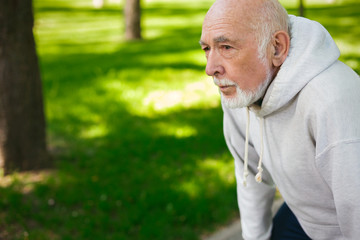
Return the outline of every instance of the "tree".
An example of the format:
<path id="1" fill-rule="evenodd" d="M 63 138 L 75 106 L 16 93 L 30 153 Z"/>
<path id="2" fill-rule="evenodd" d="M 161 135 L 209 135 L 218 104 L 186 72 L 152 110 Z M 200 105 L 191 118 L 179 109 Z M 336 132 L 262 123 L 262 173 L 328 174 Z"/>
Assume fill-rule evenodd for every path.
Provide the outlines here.
<path id="1" fill-rule="evenodd" d="M 125 38 L 128 40 L 132 40 L 141 39 L 141 13 L 140 0 L 126 0 L 125 5 L 124 11 L 125 19 Z"/>
<path id="2" fill-rule="evenodd" d="M 304 1 L 303 0 L 299 0 L 299 16 L 305 17 L 304 16 L 304 10 L 305 12 L 304 5 Z"/>
<path id="3" fill-rule="evenodd" d="M 33 33 L 33 23 L 32 0 L 1 0 L 0 3 L 0 164 L 4 169 L 4 173 L 7 174 L 15 170 L 32 170 L 49 166 L 49 156 L 46 149 L 45 122 L 40 74 Z"/>

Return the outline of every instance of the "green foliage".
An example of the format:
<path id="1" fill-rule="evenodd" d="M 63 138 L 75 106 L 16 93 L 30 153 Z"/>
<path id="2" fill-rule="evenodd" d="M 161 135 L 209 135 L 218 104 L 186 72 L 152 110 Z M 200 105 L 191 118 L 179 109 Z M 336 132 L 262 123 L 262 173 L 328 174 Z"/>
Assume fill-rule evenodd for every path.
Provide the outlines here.
<path id="1" fill-rule="evenodd" d="M 143 2 L 143 17 L 144 41 L 124 42 L 123 37 L 122 5 L 108 1 L 103 9 L 93 9 L 90 0 L 35 0 L 34 4 L 36 37 L 44 87 L 49 147 L 54 156 L 57 169 L 37 178 L 30 174 L 14 174 L 3 180 L 0 189 L 0 239 L 120 239 L 195 239 L 238 216 L 233 163 L 224 143 L 222 132 L 222 115 L 217 90 L 204 74 L 205 59 L 198 43 L 201 32 L 201 22 L 212 1 L 174 1 L 156 0 Z M 323 23 L 335 38 L 343 52 L 342 59 L 360 72 L 360 55 L 358 42 L 360 31 L 356 26 L 359 21 L 359 3 L 348 1 L 342 4 L 307 6 L 307 16 Z M 297 10 L 289 5 L 290 14 Z"/>
<path id="2" fill-rule="evenodd" d="M 341 53 L 340 59 L 354 69 L 360 75 L 360 46 L 359 42 L 360 34 L 360 29 L 358 25 L 360 18 L 360 2 L 353 0 L 315 0 L 313 1 L 305 1 L 305 13 L 306 17 L 319 22 L 327 29 L 335 40 L 340 49 Z M 297 15 L 297 5 L 293 4 L 293 0 L 283 0 L 290 14 Z"/>
<path id="3" fill-rule="evenodd" d="M 23 177 L 1 188 L 1 205 L 6 219 L 0 226 L 8 232 L 7 238 L 23 239 L 197 239 L 200 235 L 238 215 L 232 160 L 225 146 L 222 134 L 222 115 L 217 91 L 204 72 L 205 59 L 198 43 L 201 29 L 201 20 L 210 4 L 205 2 L 186 7 L 179 3 L 165 2 L 149 2 L 144 5 L 144 30 L 146 41 L 124 42 L 122 34 L 123 29 L 121 6 L 107 5 L 102 9 L 93 9 L 90 1 L 35 1 L 35 30 L 44 86 L 49 139 L 49 145 L 54 155 L 57 170 L 40 181 L 31 184 Z"/>

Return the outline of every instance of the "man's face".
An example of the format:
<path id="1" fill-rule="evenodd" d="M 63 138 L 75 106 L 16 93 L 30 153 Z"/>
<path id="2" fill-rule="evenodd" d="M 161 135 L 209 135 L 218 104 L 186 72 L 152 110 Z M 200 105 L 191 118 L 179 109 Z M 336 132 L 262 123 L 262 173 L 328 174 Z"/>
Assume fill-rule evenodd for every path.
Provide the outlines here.
<path id="1" fill-rule="evenodd" d="M 219 88 L 224 99 L 231 100 L 235 98 L 239 95 L 248 94 L 250 98 L 258 98 L 256 99 L 249 99 L 238 107 L 248 106 L 259 99 L 265 92 L 267 86 L 263 87 L 265 81 L 266 85 L 271 81 L 270 64 L 266 58 L 264 62 L 259 58 L 258 45 L 253 34 L 247 24 L 246 17 L 236 16 L 235 12 L 230 9 L 220 8 L 221 9 L 212 8 L 208 13 L 204 21 L 200 43 L 202 48 L 205 52 L 207 60 L 206 73 L 214 78 Z M 262 91 L 259 97 L 258 91 Z"/>

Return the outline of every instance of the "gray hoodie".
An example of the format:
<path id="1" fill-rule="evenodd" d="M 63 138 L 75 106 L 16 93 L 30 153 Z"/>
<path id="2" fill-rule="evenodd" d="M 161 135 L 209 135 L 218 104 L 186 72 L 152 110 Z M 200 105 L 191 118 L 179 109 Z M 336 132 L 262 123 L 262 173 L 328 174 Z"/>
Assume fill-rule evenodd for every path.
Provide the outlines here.
<path id="1" fill-rule="evenodd" d="M 224 107 L 224 132 L 226 143 L 235 160 L 238 200 L 242 222 L 243 236 L 246 240 L 253 240 L 269 239 L 272 225 L 271 208 L 276 186 L 284 199 L 299 221 L 304 230 L 310 238 L 318 240 L 323 239 L 360 239 L 360 80 L 358 75 L 347 66 L 338 60 L 339 50 L 329 34 L 319 23 L 300 17 L 290 16 L 291 30 L 291 41 L 289 55 L 267 91 L 261 107 L 250 106 L 249 118 L 247 118 L 247 108 L 229 109 Z M 262 174 L 262 183 L 255 182 L 255 176 L 258 172 L 258 166 Z M 245 180 L 243 173 L 248 167 L 249 175 Z M 244 155 L 248 155 L 248 164 L 244 164 Z M 248 129 L 248 143 L 245 142 Z M 246 179 L 247 186 L 242 185 Z"/>

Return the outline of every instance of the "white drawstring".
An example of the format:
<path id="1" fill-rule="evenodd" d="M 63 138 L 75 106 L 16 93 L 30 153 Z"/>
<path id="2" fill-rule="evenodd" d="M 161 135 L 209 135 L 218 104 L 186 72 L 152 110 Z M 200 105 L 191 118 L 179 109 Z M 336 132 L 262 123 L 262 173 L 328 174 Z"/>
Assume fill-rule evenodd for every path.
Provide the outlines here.
<path id="1" fill-rule="evenodd" d="M 258 169 L 258 173 L 256 174 L 255 179 L 258 183 L 262 182 L 262 174 L 263 170 L 262 166 L 263 152 L 263 146 L 264 148 L 263 139 L 263 135 L 264 119 L 262 118 L 260 118 L 260 129 L 261 143 L 260 156 L 257 169 Z"/>
<path id="2" fill-rule="evenodd" d="M 243 179 L 243 184 L 246 188 L 247 182 L 247 180 L 246 179 L 248 175 L 248 142 L 249 128 L 250 122 L 249 111 L 249 107 L 247 107 L 246 110 L 247 115 L 246 130 L 245 148 L 244 164 Z"/>
<path id="3" fill-rule="evenodd" d="M 245 148 L 244 164 L 243 179 L 243 184 L 246 188 L 247 184 L 247 180 L 246 179 L 249 173 L 248 170 L 248 156 L 249 136 L 249 130 L 250 120 L 249 111 L 249 107 L 247 107 L 246 110 L 247 116 L 246 129 Z M 258 183 L 262 182 L 262 175 L 263 169 L 262 167 L 263 151 L 264 146 L 263 141 L 263 135 L 264 119 L 260 117 L 260 131 L 261 143 L 260 156 L 257 169 L 258 169 L 258 173 L 256 174 L 255 179 Z"/>

